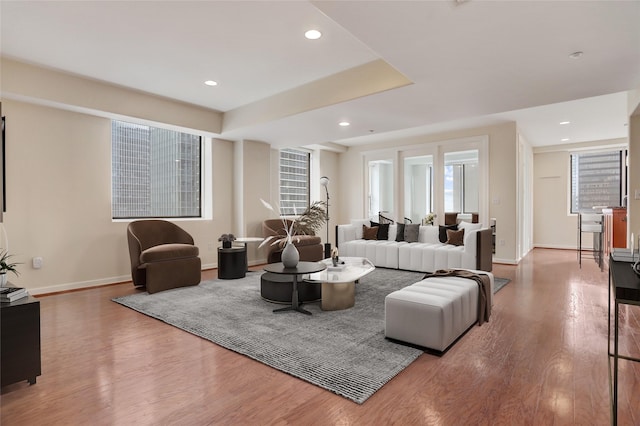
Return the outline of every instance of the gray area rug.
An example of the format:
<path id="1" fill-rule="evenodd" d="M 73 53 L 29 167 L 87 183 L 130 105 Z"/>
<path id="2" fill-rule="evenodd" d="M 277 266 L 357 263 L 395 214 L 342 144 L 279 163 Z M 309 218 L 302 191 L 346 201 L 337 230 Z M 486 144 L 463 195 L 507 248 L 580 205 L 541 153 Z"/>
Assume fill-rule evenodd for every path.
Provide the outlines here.
<path id="1" fill-rule="evenodd" d="M 494 294 L 496 293 L 506 285 L 510 282 L 510 279 L 504 278 L 494 277 L 494 288 L 493 292 Z"/>
<path id="2" fill-rule="evenodd" d="M 319 386 L 361 404 L 418 357 L 423 351 L 384 339 L 384 299 L 387 294 L 418 281 L 425 274 L 379 268 L 360 280 L 356 288 L 356 303 L 353 308 L 339 311 L 322 311 L 317 302 L 303 305 L 314 314 L 309 316 L 296 312 L 274 314 L 271 310 L 283 306 L 262 300 L 260 296 L 260 272 L 250 272 L 245 279 L 204 281 L 197 286 L 170 290 L 150 295 L 146 292 L 112 299 L 116 302 L 254 359 L 272 367 Z"/>

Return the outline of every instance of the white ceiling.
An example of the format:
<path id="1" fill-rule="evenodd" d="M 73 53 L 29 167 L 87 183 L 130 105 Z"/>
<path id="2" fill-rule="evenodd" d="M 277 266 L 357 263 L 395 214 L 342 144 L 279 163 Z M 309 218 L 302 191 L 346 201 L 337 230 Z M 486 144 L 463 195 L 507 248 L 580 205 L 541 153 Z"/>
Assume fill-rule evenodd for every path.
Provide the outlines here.
<path id="1" fill-rule="evenodd" d="M 331 142 L 349 146 L 409 136 L 516 120 L 523 135 L 535 146 L 577 142 L 627 137 L 627 90 L 640 89 L 640 1 L 589 1 L 553 2 L 529 1 L 193 1 L 78 1 L 0 1 L 1 51 L 3 56 L 84 76 L 211 108 L 223 112 L 240 113 L 260 101 L 269 105 L 278 93 L 297 91 L 297 96 L 309 96 L 304 86 L 352 68 L 381 59 L 411 80 L 412 84 L 324 106 L 263 120 L 244 121 L 242 127 L 220 133 L 222 138 L 263 140 L 278 146 L 296 146 Z M 312 27 L 321 30 L 324 36 L 315 42 L 304 39 L 303 33 Z M 202 83 L 211 78 L 220 84 L 209 88 Z M 336 124 L 345 119 L 353 124 L 345 129 Z M 585 52 L 580 59 L 568 58 L 575 51 Z M 362 80 L 376 80 L 374 75 L 362 75 Z M 557 124 L 568 119 L 570 125 Z"/>

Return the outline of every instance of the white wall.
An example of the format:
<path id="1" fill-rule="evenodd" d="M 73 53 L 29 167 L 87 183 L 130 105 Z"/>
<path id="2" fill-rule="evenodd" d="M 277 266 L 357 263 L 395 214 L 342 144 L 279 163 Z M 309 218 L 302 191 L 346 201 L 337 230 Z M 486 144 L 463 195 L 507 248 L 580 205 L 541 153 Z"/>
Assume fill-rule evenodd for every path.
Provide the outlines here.
<path id="1" fill-rule="evenodd" d="M 518 223 L 517 227 L 519 231 L 518 244 L 518 254 L 520 259 L 524 257 L 533 247 L 533 218 L 534 204 L 533 200 L 534 194 L 534 171 L 533 173 L 534 164 L 533 149 L 522 134 L 518 134 L 518 188 L 517 192 L 518 198 Z"/>

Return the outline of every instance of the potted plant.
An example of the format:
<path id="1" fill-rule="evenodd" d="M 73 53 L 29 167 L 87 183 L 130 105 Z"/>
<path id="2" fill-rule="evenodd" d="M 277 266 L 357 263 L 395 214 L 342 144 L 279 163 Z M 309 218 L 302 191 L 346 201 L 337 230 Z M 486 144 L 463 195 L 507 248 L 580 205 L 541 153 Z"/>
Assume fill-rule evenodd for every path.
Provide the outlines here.
<path id="1" fill-rule="evenodd" d="M 5 285 L 7 281 L 7 272 L 13 272 L 17 277 L 19 274 L 17 270 L 16 267 L 20 263 L 12 262 L 11 263 L 10 259 L 14 255 L 10 255 L 7 250 L 2 250 L 0 253 L 0 285 Z"/>
<path id="2" fill-rule="evenodd" d="M 229 233 L 230 234 L 222 234 L 218 239 L 218 241 L 222 241 L 222 247 L 225 248 L 231 248 L 232 244 L 232 243 L 236 238 L 233 234 Z"/>
<path id="3" fill-rule="evenodd" d="M 297 249 L 293 243 L 294 236 L 296 235 L 296 217 L 291 218 L 289 223 L 281 213 L 280 216 L 286 236 L 284 239 L 273 236 L 268 237 L 260 244 L 259 248 L 271 241 L 271 245 L 278 244 L 282 244 L 284 248 L 283 249 L 281 259 L 285 267 L 292 268 L 296 266 L 299 260 L 299 254 Z M 265 207 L 272 212 L 276 212 L 273 206 L 261 198 L 260 200 Z M 297 213 L 294 206 L 294 216 L 297 216 Z M 278 212 L 280 212 L 281 208 L 278 208 Z"/>
<path id="4" fill-rule="evenodd" d="M 294 230 L 296 234 L 309 235 L 314 235 L 327 223 L 328 219 L 326 203 L 322 201 L 316 201 L 311 204 L 298 218 L 295 224 Z"/>
<path id="5" fill-rule="evenodd" d="M 430 213 L 423 219 L 424 225 L 434 225 L 434 221 L 437 216 L 437 215 L 433 213 Z"/>

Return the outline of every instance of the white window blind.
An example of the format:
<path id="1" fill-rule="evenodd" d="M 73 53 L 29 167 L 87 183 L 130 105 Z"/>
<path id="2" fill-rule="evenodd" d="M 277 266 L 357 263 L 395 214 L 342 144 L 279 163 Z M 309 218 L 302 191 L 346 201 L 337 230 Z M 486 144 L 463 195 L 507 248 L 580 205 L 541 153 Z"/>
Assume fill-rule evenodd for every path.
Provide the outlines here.
<path id="1" fill-rule="evenodd" d="M 594 207 L 613 206 L 620 206 L 624 190 L 623 179 L 624 151 L 620 150 L 614 151 L 571 154 L 571 213 L 594 212 Z"/>
<path id="2" fill-rule="evenodd" d="M 309 185 L 310 163 L 310 154 L 304 151 L 292 149 L 284 149 L 280 151 L 280 200 L 281 214 L 286 215 L 302 214 L 309 205 Z"/>
<path id="3" fill-rule="evenodd" d="M 168 218 L 183 217 L 201 217 L 201 140 L 199 136 L 148 126 L 113 120 L 112 125 L 112 215 L 113 219 L 124 218 L 137 218 L 160 217 Z"/>

